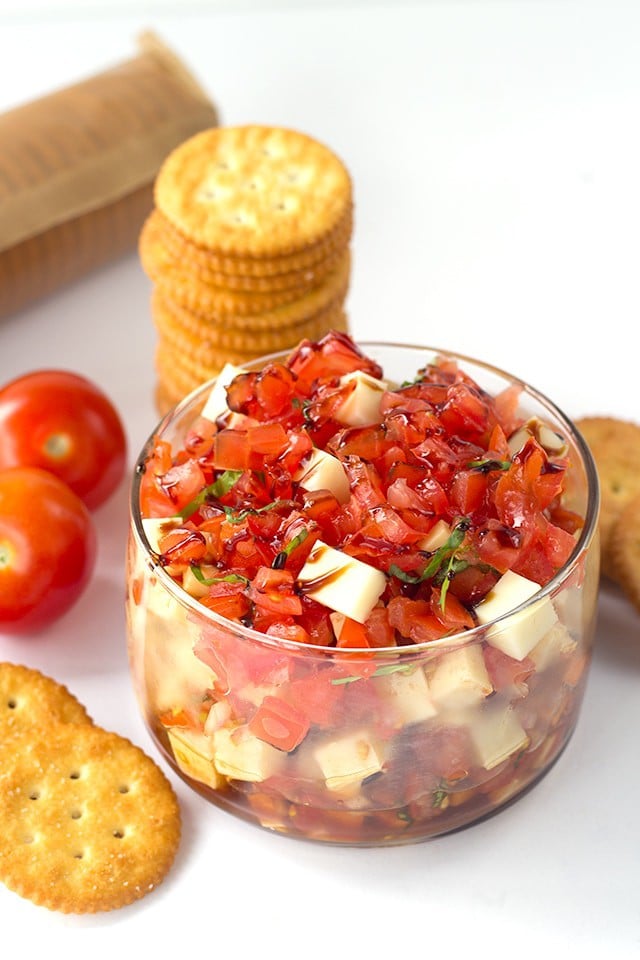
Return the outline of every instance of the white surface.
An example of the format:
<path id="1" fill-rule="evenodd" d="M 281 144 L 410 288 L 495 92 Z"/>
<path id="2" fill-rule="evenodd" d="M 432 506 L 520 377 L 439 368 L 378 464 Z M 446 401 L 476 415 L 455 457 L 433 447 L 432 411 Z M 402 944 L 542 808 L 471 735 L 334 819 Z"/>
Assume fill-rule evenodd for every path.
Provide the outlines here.
<path id="1" fill-rule="evenodd" d="M 637 353 L 629 340 L 639 318 L 640 5 L 615 2 L 463 2 L 326 7 L 318 0 L 317 9 L 225 13 L 216 8 L 180 16 L 133 14 L 29 23 L 6 19 L 0 30 L 0 108 L 8 107 L 130 55 L 138 28 L 152 26 L 187 59 L 218 102 L 225 122 L 278 122 L 314 133 L 341 154 L 354 175 L 357 210 L 350 312 L 356 337 L 426 342 L 475 355 L 519 374 L 553 397 L 569 414 L 610 413 L 640 420 Z M 558 764 L 534 790 L 503 813 L 479 826 L 426 844 L 383 851 L 329 848 L 272 836 L 214 809 L 175 780 L 184 815 L 184 837 L 176 864 L 162 887 L 139 903 L 112 914 L 82 918 L 49 914 L 0 887 L 2 941 L 35 958 L 41 951 L 97 959 L 159 949 L 161 956 L 405 957 L 505 957 L 574 954 L 622 959 L 640 956 L 640 696 L 640 619 L 614 589 L 602 590 L 597 651 L 578 731 Z M 148 311 L 148 285 L 134 255 L 0 325 L 0 381 L 43 365 L 82 371 L 109 392 L 125 418 L 133 456 L 154 425 L 152 355 L 154 338 Z M 17 642 L 0 636 L 0 657 L 34 665 L 69 685 L 99 723 L 154 751 L 139 717 L 128 678 L 122 613 L 126 494 L 125 487 L 97 514 L 101 551 L 96 577 L 77 607 L 45 635 Z"/>

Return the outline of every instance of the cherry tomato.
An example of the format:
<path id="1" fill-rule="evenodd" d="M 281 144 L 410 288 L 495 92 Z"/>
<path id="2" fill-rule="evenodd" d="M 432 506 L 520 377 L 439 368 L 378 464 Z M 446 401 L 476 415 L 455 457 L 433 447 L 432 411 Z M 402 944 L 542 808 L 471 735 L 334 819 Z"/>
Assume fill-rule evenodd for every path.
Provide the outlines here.
<path id="1" fill-rule="evenodd" d="M 64 480 L 91 510 L 96 508 L 108 498 L 122 479 L 126 463 L 126 437 L 120 417 L 108 397 L 92 382 L 74 373 L 56 370 L 42 370 L 26 374 L 5 385 L 0 391 L 0 469 L 16 466 L 32 466 L 48 470 Z"/>
<path id="2" fill-rule="evenodd" d="M 66 484 L 53 474 L 37 468 L 15 467 L 0 471 L 0 630 L 13 633 L 39 630 L 66 612 L 82 593 L 93 572 L 96 554 L 96 538 L 92 517 L 84 503 Z"/>

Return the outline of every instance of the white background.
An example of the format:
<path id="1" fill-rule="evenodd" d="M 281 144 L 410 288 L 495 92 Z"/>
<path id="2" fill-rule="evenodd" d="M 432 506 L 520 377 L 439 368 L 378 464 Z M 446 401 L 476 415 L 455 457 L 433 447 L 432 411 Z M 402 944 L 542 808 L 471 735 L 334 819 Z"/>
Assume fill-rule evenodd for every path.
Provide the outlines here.
<path id="1" fill-rule="evenodd" d="M 640 5 L 633 2 L 540 2 L 517 0 L 345 4 L 245 2 L 66 4 L 0 2 L 0 109 L 9 108 L 133 55 L 136 32 L 151 26 L 186 60 L 216 101 L 224 123 L 268 122 L 304 129 L 337 150 L 352 171 L 357 199 L 353 280 L 348 305 L 355 337 L 426 343 L 478 356 L 525 378 L 550 396 L 572 417 L 601 412 L 640 421 L 637 347 L 640 247 Z M 157 950 L 161 956 L 454 957 L 562 956 L 640 957 L 640 617 L 614 587 L 602 587 L 596 653 L 580 723 L 561 761 L 533 791 L 495 818 L 457 834 L 412 847 L 376 851 L 325 847 L 269 835 L 209 806 L 169 773 L 181 800 L 185 830 L 177 861 L 163 885 L 141 902 L 111 914 L 79 918 L 50 914 L 0 887 L 1 942 L 32 958 L 39 949 L 92 959 Z M 109 392 L 127 424 L 131 460 L 155 424 L 152 326 L 148 306 L 149 285 L 134 254 L 0 324 L 0 381 L 45 365 L 83 372 Z M 129 737 L 157 757 L 137 711 L 127 671 L 122 603 L 127 484 L 97 513 L 101 550 L 94 580 L 77 606 L 47 633 L 18 641 L 0 635 L 0 658 L 33 665 L 70 686 L 98 723 Z"/>

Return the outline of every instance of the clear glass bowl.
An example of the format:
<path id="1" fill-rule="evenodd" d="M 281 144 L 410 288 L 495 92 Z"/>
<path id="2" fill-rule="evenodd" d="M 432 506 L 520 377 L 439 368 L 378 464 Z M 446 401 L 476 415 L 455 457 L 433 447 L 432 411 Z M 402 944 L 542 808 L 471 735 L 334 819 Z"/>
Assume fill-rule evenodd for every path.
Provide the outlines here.
<path id="1" fill-rule="evenodd" d="M 537 417 L 566 438 L 572 465 L 567 475 L 566 505 L 586 518 L 570 560 L 554 579 L 529 601 L 493 623 L 434 642 L 364 651 L 309 646 L 271 637 L 215 615 L 177 585 L 160 565 L 146 538 L 139 509 L 139 480 L 154 437 L 163 437 L 177 449 L 210 393 L 211 382 L 194 391 L 160 422 L 141 454 L 132 487 L 127 579 L 127 615 L 129 654 L 135 693 L 149 729 L 164 757 L 188 784 L 223 809 L 272 831 L 318 841 L 370 846 L 421 841 L 470 824 L 498 810 L 537 781 L 559 757 L 577 723 L 591 658 L 599 572 L 597 474 L 585 442 L 565 415 L 536 390 L 498 369 L 450 352 L 414 346 L 363 343 L 361 348 L 381 364 L 386 378 L 401 382 L 442 352 L 453 359 L 492 395 L 515 383 L 521 385 L 520 411 L 524 417 Z M 486 689 L 478 679 L 477 666 L 487 648 L 519 631 L 534 629 L 540 637 L 526 662 L 536 669 L 519 678 L 517 667 L 499 690 Z M 258 710 L 274 706 L 274 701 L 307 724 L 306 734 L 295 750 L 280 750 L 256 736 L 250 723 Z M 278 713 L 267 710 L 267 722 L 278 725 Z M 285 354 L 255 362 L 254 369 Z"/>

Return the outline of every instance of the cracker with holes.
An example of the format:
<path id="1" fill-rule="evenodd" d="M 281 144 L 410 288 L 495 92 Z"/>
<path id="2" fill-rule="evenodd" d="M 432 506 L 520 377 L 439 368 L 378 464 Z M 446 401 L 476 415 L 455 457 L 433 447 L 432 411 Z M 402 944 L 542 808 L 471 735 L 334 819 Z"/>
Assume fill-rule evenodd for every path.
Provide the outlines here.
<path id="1" fill-rule="evenodd" d="M 611 556 L 613 528 L 619 516 L 629 503 L 640 495 L 640 424 L 611 417 L 593 416 L 577 420 L 576 425 L 583 435 L 594 457 L 600 481 L 601 497 L 600 523 L 603 571 L 607 575 L 615 579 L 615 571 Z"/>
<path id="2" fill-rule="evenodd" d="M 42 731 L 37 737 L 32 730 L 12 738 L 10 747 L 0 748 L 0 880 L 11 890 L 41 906 L 66 913 L 92 913 L 122 907 L 146 895 L 164 879 L 176 855 L 181 830 L 179 806 L 172 786 L 156 764 L 140 749 L 121 736 L 88 724 L 64 723 Z"/>
<path id="3" fill-rule="evenodd" d="M 30 728 L 44 729 L 54 723 L 66 723 L 91 724 L 91 720 L 85 708 L 65 686 L 35 669 L 3 661 L 0 665 L 0 743 L 9 735 L 13 735 Z"/>
<path id="4" fill-rule="evenodd" d="M 155 184 L 155 205 L 169 222 L 195 244 L 214 251 L 216 255 L 240 258 L 293 256 L 339 230 L 350 215 L 352 192 L 350 176 L 344 165 L 332 151 L 314 139 L 298 131 L 257 125 L 214 128 L 195 135 L 174 150 L 163 163 Z"/>

